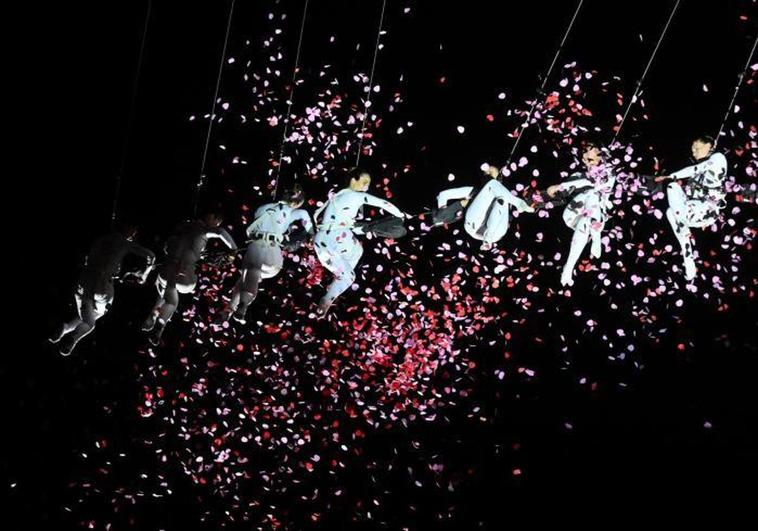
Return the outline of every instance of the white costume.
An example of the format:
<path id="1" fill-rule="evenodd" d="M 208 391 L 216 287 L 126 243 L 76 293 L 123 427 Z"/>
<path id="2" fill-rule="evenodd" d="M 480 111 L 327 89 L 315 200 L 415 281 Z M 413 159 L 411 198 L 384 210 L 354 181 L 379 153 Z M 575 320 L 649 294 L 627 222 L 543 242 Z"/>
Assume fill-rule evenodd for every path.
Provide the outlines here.
<path id="1" fill-rule="evenodd" d="M 714 223 L 725 203 L 724 182 L 727 170 L 727 161 L 722 153 L 713 153 L 708 157 L 692 165 L 670 175 L 670 179 L 689 179 L 684 188 L 677 183 L 669 183 L 667 191 L 669 207 L 665 212 L 680 245 L 684 262 L 686 279 L 690 280 L 695 277 L 696 271 L 690 228 L 704 228 Z"/>
<path id="2" fill-rule="evenodd" d="M 200 221 L 196 221 L 181 225 L 168 241 L 165 246 L 166 258 L 163 264 L 159 267 L 156 285 L 159 296 L 153 309 L 143 325 L 142 329 L 146 331 L 154 331 L 149 340 L 154 344 L 158 344 L 166 324 L 171 319 L 178 305 L 180 293 L 193 293 L 197 280 L 195 269 L 210 239 L 220 239 L 229 249 L 233 249 L 237 246 L 229 233 L 224 228 L 213 228 Z"/>
<path id="3" fill-rule="evenodd" d="M 132 242 L 119 233 L 114 233 L 101 238 L 94 243 L 87 256 L 84 269 L 80 276 L 75 296 L 78 317 L 62 325 L 57 335 L 49 340 L 54 343 L 61 341 L 61 354 L 69 355 L 80 340 L 94 330 L 95 324 L 110 308 L 114 295 L 113 279 L 119 274 L 123 260 L 129 253 L 144 257 L 147 263 L 142 275 L 141 282 L 148 275 L 155 258 L 154 252 Z"/>
<path id="4" fill-rule="evenodd" d="M 319 214 L 324 213 L 314 240 L 314 245 L 317 256 L 324 267 L 333 273 L 334 279 L 320 303 L 322 309 L 328 308 L 336 298 L 351 286 L 355 279 L 354 270 L 361 257 L 363 249 L 361 244 L 355 235 L 361 232 L 353 226 L 362 205 L 368 205 L 376 207 L 400 218 L 404 216 L 399 209 L 387 201 L 364 192 L 359 192 L 346 188 L 333 195 L 313 216 L 318 223 Z"/>
<path id="5" fill-rule="evenodd" d="M 227 321 L 233 313 L 237 320 L 243 321 L 248 308 L 256 297 L 260 280 L 275 277 L 282 268 L 283 262 L 281 243 L 286 232 L 293 223 L 300 221 L 308 232 L 312 231 L 313 227 L 309 214 L 304 209 L 293 209 L 288 203 L 282 201 L 263 205 L 256 210 L 254 222 L 247 228 L 247 237 L 251 240 L 242 261 L 241 274 L 233 290 L 231 301 L 222 318 Z"/>
<path id="6" fill-rule="evenodd" d="M 509 205 L 514 206 L 519 212 L 534 211 L 525 201 L 515 196 L 501 183 L 493 177 L 480 190 L 467 206 L 464 218 L 464 226 L 467 233 L 473 238 L 492 245 L 504 237 L 509 227 Z M 437 195 L 437 208 L 444 208 L 450 201 L 468 199 L 474 190 L 474 187 L 469 186 L 445 190 Z"/>
<path id="7" fill-rule="evenodd" d="M 608 213 L 611 207 L 610 196 L 615 185 L 616 178 L 610 165 L 602 163 L 572 175 L 570 180 L 559 185 L 560 191 L 570 191 L 588 187 L 570 199 L 563 213 L 564 221 L 574 232 L 569 253 L 561 275 L 561 282 L 564 286 L 573 284 L 573 272 L 576 264 L 586 244 L 592 238 L 591 255 L 596 258 L 600 257 L 602 250 L 601 239 L 604 226 L 608 218 Z"/>

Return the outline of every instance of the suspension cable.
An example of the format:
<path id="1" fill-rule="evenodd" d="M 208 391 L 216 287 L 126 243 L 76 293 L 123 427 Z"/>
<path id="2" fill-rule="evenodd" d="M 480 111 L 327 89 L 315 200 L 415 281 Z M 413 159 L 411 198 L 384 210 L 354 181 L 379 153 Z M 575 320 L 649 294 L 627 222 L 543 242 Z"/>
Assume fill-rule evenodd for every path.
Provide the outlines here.
<path id="1" fill-rule="evenodd" d="M 505 166 L 509 166 L 520 142 L 524 131 L 529 125 L 532 116 L 535 111 L 542 95 L 543 97 L 546 86 L 554 67 L 572 29 L 576 19 L 582 7 L 584 0 L 580 0 L 561 41 L 554 55 L 551 63 L 547 71 L 543 77 L 542 82 L 537 95 L 534 100 L 529 111 L 526 119 L 520 127 Z"/>
<path id="2" fill-rule="evenodd" d="M 623 127 L 631 109 L 638 99 L 641 92 L 642 85 L 656 55 L 681 2 L 681 0 L 677 0 L 661 33 L 654 49 L 641 76 L 636 85 L 632 96 L 629 101 L 620 123 L 610 144 L 611 145 L 615 144 Z"/>
<path id="3" fill-rule="evenodd" d="M 115 182 L 111 216 L 111 227 L 113 228 L 116 222 L 118 211 L 122 181 L 126 166 L 129 147 L 136 111 L 136 105 L 144 55 L 147 33 L 152 10 L 152 0 L 148 0 L 147 5 L 136 69 L 135 76 L 132 86 L 132 91 L 127 125 L 123 142 L 120 164 L 116 177 Z"/>
<path id="4" fill-rule="evenodd" d="M 368 115 L 368 111 L 371 104 L 371 95 L 373 91 L 373 82 L 377 61 L 384 21 L 387 0 L 383 0 L 380 14 L 375 46 L 369 80 L 368 91 L 365 102 L 362 123 L 359 135 L 355 166 L 358 167 L 362 153 L 365 132 Z"/>
<path id="5" fill-rule="evenodd" d="M 226 56 L 234 10 L 236 0 L 231 0 L 223 46 L 213 97 L 202 158 L 199 177 L 196 184 L 193 202 L 193 217 L 197 217 L 198 205 L 201 191 L 205 183 L 206 178 L 205 171 L 211 135 L 215 114 L 215 110 L 223 72 L 223 67 L 226 60 Z"/>
<path id="6" fill-rule="evenodd" d="M 284 125 L 281 144 L 276 172 L 276 176 L 272 195 L 273 199 L 276 199 L 281 171 L 282 164 L 289 127 L 293 102 L 297 74 L 299 70 L 300 59 L 308 6 L 310 0 L 305 0 L 301 22 L 294 67 L 290 84 L 290 90 L 287 102 L 287 110 L 284 119 Z"/>
<path id="7" fill-rule="evenodd" d="M 731 100 L 720 125 L 718 132 L 714 139 L 714 144 L 713 149 L 715 149 L 719 141 L 724 128 L 729 117 L 734 107 L 735 101 L 742 84 L 745 76 L 750 67 L 751 62 L 755 53 L 758 42 L 758 37 L 756 37 L 746 63 L 738 77 L 738 81 L 735 87 Z"/>

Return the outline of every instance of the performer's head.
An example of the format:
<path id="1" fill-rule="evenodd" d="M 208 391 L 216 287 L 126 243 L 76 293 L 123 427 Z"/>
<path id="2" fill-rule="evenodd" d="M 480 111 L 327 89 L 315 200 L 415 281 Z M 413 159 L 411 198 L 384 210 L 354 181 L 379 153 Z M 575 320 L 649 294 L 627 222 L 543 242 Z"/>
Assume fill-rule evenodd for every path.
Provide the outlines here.
<path id="1" fill-rule="evenodd" d="M 482 171 L 490 177 L 490 178 L 495 179 L 499 178 L 500 174 L 500 171 L 498 167 L 493 165 L 489 165 L 488 163 L 484 163 L 481 167 Z"/>
<path id="2" fill-rule="evenodd" d="M 201 219 L 203 223 L 212 228 L 217 228 L 222 224 L 223 220 L 223 216 L 219 211 L 215 210 L 208 210 L 202 215 Z"/>
<path id="3" fill-rule="evenodd" d="M 291 188 L 285 191 L 283 195 L 283 201 L 288 204 L 292 208 L 297 208 L 301 207 L 304 202 L 305 198 L 304 192 L 301 186 L 295 183 Z"/>
<path id="4" fill-rule="evenodd" d="M 367 191 L 369 189 L 371 182 L 371 177 L 368 172 L 360 168 L 354 168 L 348 173 L 347 180 L 347 184 L 350 189 L 354 191 L 363 192 Z"/>
<path id="5" fill-rule="evenodd" d="M 132 222 L 126 221 L 121 221 L 117 223 L 116 228 L 117 232 L 121 234 L 125 239 L 129 241 L 133 241 L 136 237 L 138 232 L 138 226 Z"/>
<path id="6" fill-rule="evenodd" d="M 714 141 L 713 137 L 706 135 L 702 135 L 694 138 L 691 148 L 692 155 L 695 160 L 701 160 L 708 157 L 711 153 L 714 147 Z"/>
<path id="7" fill-rule="evenodd" d="M 588 168 L 593 167 L 599 165 L 602 161 L 602 152 L 600 146 L 593 142 L 584 142 L 582 145 L 582 161 Z"/>

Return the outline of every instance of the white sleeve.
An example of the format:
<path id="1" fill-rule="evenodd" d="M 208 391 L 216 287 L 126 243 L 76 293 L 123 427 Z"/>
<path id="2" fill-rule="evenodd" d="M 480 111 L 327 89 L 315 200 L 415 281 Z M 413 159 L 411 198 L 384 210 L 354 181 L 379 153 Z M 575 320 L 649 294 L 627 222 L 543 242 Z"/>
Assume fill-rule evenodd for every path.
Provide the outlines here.
<path id="1" fill-rule="evenodd" d="M 291 214 L 291 223 L 298 221 L 302 223 L 306 231 L 312 231 L 313 225 L 310 216 L 306 210 L 302 209 L 294 209 Z"/>
<path id="2" fill-rule="evenodd" d="M 574 189 L 587 186 L 593 186 L 593 183 L 589 179 L 583 178 L 574 179 L 569 181 L 564 182 L 559 185 L 560 189 L 564 191 L 568 189 Z"/>
<path id="3" fill-rule="evenodd" d="M 689 166 L 670 174 L 670 179 L 685 179 L 690 178 L 702 172 L 706 168 L 711 168 L 715 165 L 721 163 L 725 166 L 725 159 L 722 154 L 718 153 L 710 157 L 706 160 Z"/>
<path id="4" fill-rule="evenodd" d="M 511 192 L 506 186 L 496 179 L 492 179 L 486 186 L 491 189 L 494 196 L 502 199 L 507 203 L 517 208 L 521 208 L 526 204 L 523 200 Z"/>
<path id="5" fill-rule="evenodd" d="M 231 236 L 225 229 L 221 228 L 217 228 L 208 232 L 207 235 L 208 238 L 219 239 L 229 248 L 232 249 L 236 248 L 236 244 Z"/>
<path id="6" fill-rule="evenodd" d="M 471 185 L 466 187 L 462 187 L 449 189 L 440 192 L 437 197 L 437 208 L 443 208 L 452 200 L 461 200 L 470 196 L 474 189 Z"/>
<path id="7" fill-rule="evenodd" d="M 405 215 L 395 206 L 391 203 L 385 200 L 372 195 L 367 193 L 363 193 L 362 198 L 364 203 L 376 207 L 389 213 L 396 217 L 401 218 Z"/>
<path id="8" fill-rule="evenodd" d="M 525 211 L 523 210 L 531 211 L 530 205 L 523 199 L 514 194 L 509 190 L 504 196 L 505 201 L 511 205 L 515 208 L 520 211 Z"/>

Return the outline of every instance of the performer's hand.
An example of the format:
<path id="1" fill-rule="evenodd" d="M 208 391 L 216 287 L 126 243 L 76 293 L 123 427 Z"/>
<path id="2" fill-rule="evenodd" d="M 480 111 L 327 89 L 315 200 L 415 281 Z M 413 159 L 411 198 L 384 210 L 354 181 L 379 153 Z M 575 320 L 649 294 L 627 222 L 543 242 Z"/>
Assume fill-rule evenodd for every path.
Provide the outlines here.
<path id="1" fill-rule="evenodd" d="M 497 178 L 500 174 L 500 170 L 495 166 L 489 166 L 486 172 L 489 175 L 493 178 Z"/>
<path id="2" fill-rule="evenodd" d="M 228 256 L 227 254 L 226 260 L 230 265 L 234 263 L 236 258 L 236 254 L 229 254 Z"/>
<path id="3" fill-rule="evenodd" d="M 461 199 L 461 204 L 463 207 L 467 207 L 469 203 L 469 199 L 463 199 L 462 201 Z"/>
<path id="4" fill-rule="evenodd" d="M 670 177 L 665 175 L 663 175 L 655 177 L 654 181 L 658 183 L 659 182 L 670 179 Z"/>
<path id="5" fill-rule="evenodd" d="M 549 187 L 548 187 L 546 191 L 547 195 L 550 197 L 554 197 L 560 190 L 560 186 L 558 185 L 553 185 Z"/>

